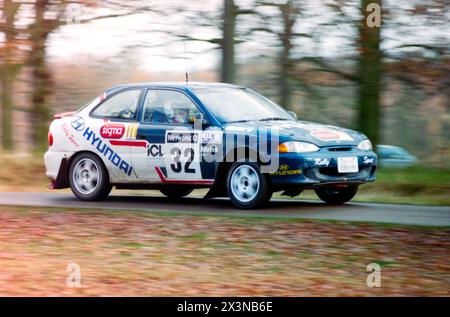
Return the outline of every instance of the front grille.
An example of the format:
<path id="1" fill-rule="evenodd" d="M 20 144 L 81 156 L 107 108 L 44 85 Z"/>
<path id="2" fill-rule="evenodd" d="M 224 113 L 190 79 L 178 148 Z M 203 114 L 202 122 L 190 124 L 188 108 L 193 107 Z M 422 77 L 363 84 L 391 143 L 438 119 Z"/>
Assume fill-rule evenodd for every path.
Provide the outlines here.
<path id="1" fill-rule="evenodd" d="M 338 172 L 337 167 L 325 167 L 323 168 L 318 168 L 318 170 L 320 174 L 332 177 L 344 177 L 348 178 L 357 177 L 365 174 L 368 172 L 368 168 L 364 168 L 360 169 L 360 171 L 356 173 L 342 173 L 342 174 Z"/>
<path id="2" fill-rule="evenodd" d="M 351 151 L 352 149 L 352 147 L 332 147 L 328 148 L 328 150 L 334 152 L 347 151 Z"/>

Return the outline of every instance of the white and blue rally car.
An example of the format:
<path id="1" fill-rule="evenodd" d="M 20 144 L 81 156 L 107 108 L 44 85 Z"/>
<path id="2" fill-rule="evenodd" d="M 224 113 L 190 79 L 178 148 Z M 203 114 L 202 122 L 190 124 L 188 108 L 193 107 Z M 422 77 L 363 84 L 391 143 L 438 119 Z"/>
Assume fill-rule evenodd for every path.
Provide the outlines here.
<path id="1" fill-rule="evenodd" d="M 206 198 L 228 196 L 238 208 L 253 208 L 260 207 L 271 198 L 273 192 L 282 191 L 287 196 L 296 196 L 306 189 L 313 189 L 323 201 L 334 204 L 348 202 L 356 193 L 359 185 L 375 180 L 377 158 L 367 137 L 358 132 L 333 126 L 318 124 L 297 120 L 295 113 L 286 111 L 268 99 L 248 88 L 226 84 L 198 83 L 140 83 L 115 86 L 76 112 L 57 114 L 49 129 L 49 149 L 45 154 L 46 175 L 51 179 L 51 187 L 57 189 L 70 187 L 75 195 L 81 200 L 100 200 L 106 198 L 113 187 L 120 189 L 157 189 L 170 198 L 182 198 L 197 188 L 210 188 Z"/>

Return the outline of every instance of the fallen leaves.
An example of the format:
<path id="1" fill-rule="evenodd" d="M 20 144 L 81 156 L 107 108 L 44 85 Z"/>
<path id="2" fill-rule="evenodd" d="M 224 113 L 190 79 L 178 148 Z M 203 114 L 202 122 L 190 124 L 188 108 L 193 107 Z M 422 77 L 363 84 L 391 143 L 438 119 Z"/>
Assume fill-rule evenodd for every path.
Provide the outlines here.
<path id="1" fill-rule="evenodd" d="M 448 295 L 450 271 L 450 231 L 415 228 L 386 228 L 369 225 L 251 219 L 183 215 L 169 216 L 128 212 L 92 211 L 88 212 L 0 207 L 0 296 L 40 296 L 44 295 L 83 296 L 103 295 L 198 296 L 323 296 Z M 382 287 L 378 289 L 367 288 L 366 265 L 373 262 L 380 264 L 382 272 Z M 80 264 L 82 277 L 81 288 L 68 288 L 66 266 L 73 262 Z"/>

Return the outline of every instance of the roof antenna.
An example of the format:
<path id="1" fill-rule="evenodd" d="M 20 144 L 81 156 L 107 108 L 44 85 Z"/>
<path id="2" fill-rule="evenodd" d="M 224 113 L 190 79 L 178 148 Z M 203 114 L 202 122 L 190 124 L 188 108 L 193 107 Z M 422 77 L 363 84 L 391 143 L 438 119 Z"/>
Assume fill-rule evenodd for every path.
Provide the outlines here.
<path id="1" fill-rule="evenodd" d="M 184 57 L 183 55 L 185 70 L 185 79 L 187 85 L 189 82 L 189 76 L 187 68 L 186 56 L 186 52 L 185 39 L 183 39 L 183 43 Z"/>

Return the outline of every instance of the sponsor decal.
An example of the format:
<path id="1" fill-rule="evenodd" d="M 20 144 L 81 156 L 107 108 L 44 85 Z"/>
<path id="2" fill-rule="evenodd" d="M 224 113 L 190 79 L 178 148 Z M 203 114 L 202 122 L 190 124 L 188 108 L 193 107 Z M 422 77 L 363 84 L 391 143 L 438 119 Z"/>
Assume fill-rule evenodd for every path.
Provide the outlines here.
<path id="1" fill-rule="evenodd" d="M 221 144 L 222 142 L 222 132 L 214 131 L 204 131 L 200 133 L 200 143 L 203 144 Z"/>
<path id="2" fill-rule="evenodd" d="M 321 159 L 322 158 L 316 158 L 315 161 L 315 166 L 324 167 L 328 167 L 330 162 L 329 160 L 325 158 Z"/>
<path id="3" fill-rule="evenodd" d="M 111 163 L 122 171 L 129 176 L 131 175 L 133 169 L 131 165 L 120 157 L 116 152 L 105 143 L 102 141 L 101 136 L 97 136 L 89 127 L 86 127 L 82 135 L 93 147 L 95 147 L 96 151 L 101 154 L 108 159 Z"/>
<path id="4" fill-rule="evenodd" d="M 125 131 L 125 126 L 121 124 L 108 123 L 108 124 L 103 125 L 100 129 L 100 133 L 103 138 L 110 139 L 120 139 L 123 135 Z"/>
<path id="5" fill-rule="evenodd" d="M 330 131 L 324 130 L 320 131 L 319 129 L 319 131 L 315 131 L 311 132 L 311 135 L 318 139 L 325 140 L 337 140 L 339 139 L 339 135 Z"/>
<path id="6" fill-rule="evenodd" d="M 352 137 L 346 133 L 341 131 L 324 129 L 320 129 L 318 130 L 314 130 L 310 132 L 311 136 L 323 141 L 353 141 Z"/>
<path id="7" fill-rule="evenodd" d="M 218 153 L 219 150 L 217 146 L 213 144 L 206 144 L 201 146 L 201 154 L 214 154 Z"/>
<path id="8" fill-rule="evenodd" d="M 137 135 L 138 125 L 140 124 L 136 123 L 131 123 L 133 124 L 129 124 L 126 129 L 126 137 L 128 138 L 135 139 Z"/>
<path id="9" fill-rule="evenodd" d="M 80 147 L 79 146 L 78 142 L 75 140 L 75 136 L 71 133 L 67 124 L 68 123 L 64 123 L 62 126 L 62 127 L 64 134 L 68 139 L 75 147 L 76 148 Z"/>
<path id="10" fill-rule="evenodd" d="M 364 161 L 363 163 L 367 165 L 369 164 L 373 164 L 374 160 L 374 159 L 375 158 L 366 156 L 364 157 Z"/>
<path id="11" fill-rule="evenodd" d="M 166 132 L 166 143 L 197 143 L 198 141 L 198 133 L 194 132 Z"/>
<path id="12" fill-rule="evenodd" d="M 298 169 L 291 170 L 289 165 L 285 164 L 281 164 L 283 165 L 280 165 L 277 171 L 269 174 L 272 176 L 286 176 L 297 175 L 302 173 L 302 170 Z"/>
<path id="13" fill-rule="evenodd" d="M 151 145 L 147 145 L 147 156 L 150 157 L 156 158 L 163 157 L 164 155 L 162 151 L 162 145 L 160 144 L 155 144 Z"/>
<path id="14" fill-rule="evenodd" d="M 147 147 L 147 141 L 139 141 L 135 140 L 136 138 L 139 125 L 138 123 L 131 123 L 133 124 L 128 124 L 124 129 L 124 133 L 127 140 L 111 140 L 109 141 L 111 145 L 118 146 L 142 147 L 145 148 Z M 112 138 L 111 136 L 111 139 L 117 139 L 120 137 Z M 115 130 L 117 131 L 115 132 L 121 132 L 119 131 Z M 117 136 L 120 134 L 116 134 Z"/>
<path id="15" fill-rule="evenodd" d="M 76 130 L 77 131 L 83 131 L 85 127 L 85 121 L 82 117 L 78 116 L 74 118 L 73 118 L 71 122 L 72 128 Z"/>

